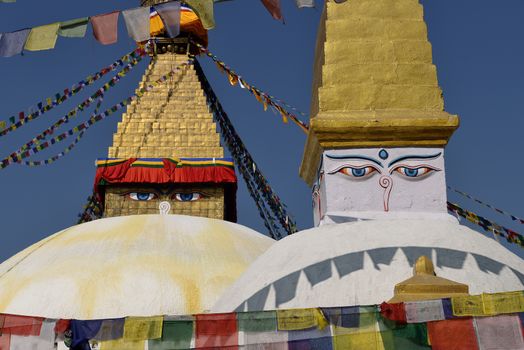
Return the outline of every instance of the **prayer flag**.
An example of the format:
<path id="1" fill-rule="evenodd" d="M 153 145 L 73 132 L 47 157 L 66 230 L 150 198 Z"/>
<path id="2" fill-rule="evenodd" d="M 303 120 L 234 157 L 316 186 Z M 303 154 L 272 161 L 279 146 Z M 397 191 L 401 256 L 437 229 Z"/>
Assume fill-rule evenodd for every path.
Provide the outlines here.
<path id="1" fill-rule="evenodd" d="M 431 321 L 444 320 L 445 316 L 443 306 L 441 300 L 429 300 L 431 301 L 410 302 L 406 302 L 404 305 L 406 312 L 406 319 L 408 323 L 419 323 Z"/>
<path id="2" fill-rule="evenodd" d="M 289 337 L 288 346 L 288 350 L 333 350 L 333 345 L 330 327 L 326 327 L 321 330 L 317 328 L 312 328 L 307 330 L 289 331 L 288 333 Z"/>
<path id="3" fill-rule="evenodd" d="M 293 309 L 289 310 L 277 310 L 278 330 L 300 330 L 310 328 L 317 326 L 322 329 L 327 325 L 327 322 L 320 311 L 317 309 Z"/>
<path id="4" fill-rule="evenodd" d="M 296 4 L 298 8 L 302 8 L 306 7 L 310 8 L 315 7 L 315 3 L 314 0 L 296 0 Z"/>
<path id="5" fill-rule="evenodd" d="M 250 332 L 260 332 L 277 331 L 277 316 L 276 311 L 261 311 L 259 312 L 243 312 L 237 314 L 238 323 L 238 327 L 239 331 Z"/>
<path id="6" fill-rule="evenodd" d="M 173 38 L 180 34 L 180 12 L 181 6 L 179 1 L 172 1 L 174 2 L 163 3 L 155 5 L 154 8 L 158 13 L 162 20 L 169 36 Z"/>
<path id="7" fill-rule="evenodd" d="M 32 29 L 24 29 L 19 31 L 8 33 L 4 33 L 0 39 L 0 57 L 11 57 L 15 55 L 20 54 L 23 50 L 27 37 Z"/>
<path id="8" fill-rule="evenodd" d="M 7 124 L 5 121 L 0 121 L 0 130 L 2 130 L 6 128 Z"/>
<path id="9" fill-rule="evenodd" d="M 451 298 L 453 313 L 454 316 L 481 316 L 485 315 L 483 304 L 482 297 L 481 295 L 476 295 L 474 296 L 469 296 L 455 297 Z"/>
<path id="10" fill-rule="evenodd" d="M 427 325 L 429 337 L 432 349 L 437 350 L 462 349 L 478 350 L 478 346 L 472 319 L 470 318 L 461 318 L 459 319 L 455 319 L 442 321 L 428 322 Z"/>
<path id="11" fill-rule="evenodd" d="M 10 349 L 9 347 L 6 349 L 15 350 L 24 350 L 28 349 L 35 350 L 45 350 L 54 349 L 55 338 L 55 334 L 54 330 L 56 321 L 54 320 L 44 320 L 42 324 L 41 330 L 39 336 L 27 336 L 11 335 L 10 344 Z M 2 346 L 0 340 L 0 349 L 5 349 Z"/>
<path id="12" fill-rule="evenodd" d="M 191 7 L 201 20 L 204 29 L 211 29 L 215 27 L 214 14 L 214 0 L 185 0 L 185 3 Z"/>
<path id="13" fill-rule="evenodd" d="M 93 34 L 97 41 L 104 45 L 107 45 L 116 43 L 118 38 L 118 21 L 119 11 L 115 11 L 107 14 L 98 15 L 90 18 L 93 28 Z"/>
<path id="14" fill-rule="evenodd" d="M 113 319 L 103 320 L 99 331 L 94 338 L 95 340 L 104 341 L 118 339 L 123 337 L 125 318 L 119 319 Z"/>
<path id="15" fill-rule="evenodd" d="M 84 343 L 87 343 L 89 340 L 94 338 L 99 331 L 103 320 L 94 320 L 88 321 L 72 320 L 70 325 L 72 332 L 72 346 L 73 348 Z"/>
<path id="16" fill-rule="evenodd" d="M 168 350 L 189 349 L 190 347 L 193 334 L 194 323 L 192 319 L 181 319 L 177 320 L 163 320 L 162 339 L 149 340 L 148 345 L 148 350 Z"/>
<path id="17" fill-rule="evenodd" d="M 57 36 L 57 34 L 60 24 L 59 22 L 51 24 L 32 28 L 25 44 L 25 49 L 29 51 L 37 51 L 53 49 L 55 47 Z"/>
<path id="18" fill-rule="evenodd" d="M 124 339 L 120 339 L 116 340 L 113 340 L 100 342 L 100 350 L 144 350 L 145 346 L 145 340 L 137 341 L 127 341 Z"/>
<path id="19" fill-rule="evenodd" d="M 484 310 L 485 314 L 492 314 L 490 315 L 509 313 L 524 312 L 524 292 L 520 291 L 511 292 L 488 294 L 482 294 L 482 298 Z"/>
<path id="20" fill-rule="evenodd" d="M 480 349 L 524 349 L 524 342 L 520 322 L 519 316 L 515 315 L 502 315 L 504 316 L 490 317 L 485 317 L 475 318 L 476 328 L 478 339 Z"/>
<path id="21" fill-rule="evenodd" d="M 1 329 L 2 334 L 8 334 L 24 336 L 37 336 L 40 334 L 43 318 L 22 316 L 12 315 L 5 315 L 3 328 Z"/>
<path id="22" fill-rule="evenodd" d="M 281 12 L 280 4 L 280 0 L 261 0 L 263 4 L 275 20 L 283 20 L 283 18 Z"/>
<path id="23" fill-rule="evenodd" d="M 0 337 L 0 349 L 4 350 L 5 348 L 6 350 L 10 349 L 10 340 L 11 338 L 10 334 L 1 334 Z"/>
<path id="24" fill-rule="evenodd" d="M 88 17 L 80 18 L 62 22 L 60 23 L 60 27 L 57 34 L 63 37 L 74 38 L 82 38 L 85 36 L 89 19 Z"/>
<path id="25" fill-rule="evenodd" d="M 150 22 L 149 18 L 150 10 L 148 7 L 140 7 L 138 8 L 130 9 L 122 12 L 126 25 L 127 30 L 130 37 L 134 39 L 136 42 L 140 42 L 148 40 L 150 36 Z"/>
<path id="26" fill-rule="evenodd" d="M 235 313 L 226 313 L 224 314 L 206 314 L 196 315 L 196 324 L 195 335 L 196 339 L 195 343 L 197 348 L 216 347 L 233 347 L 238 345 L 237 319 Z"/>
<path id="27" fill-rule="evenodd" d="M 16 0 L 0 0 L 0 3 L 12 3 L 16 2 Z"/>
<path id="28" fill-rule="evenodd" d="M 406 314 L 404 306 L 404 303 L 399 303 L 391 304 L 384 302 L 380 305 L 380 312 L 382 316 L 390 320 L 406 324 Z"/>
<path id="29" fill-rule="evenodd" d="M 162 334 L 162 328 L 163 316 L 158 316 L 156 317 L 132 317 L 126 318 L 124 326 L 124 339 L 128 341 L 136 341 L 141 340 L 156 339 L 161 338 Z"/>

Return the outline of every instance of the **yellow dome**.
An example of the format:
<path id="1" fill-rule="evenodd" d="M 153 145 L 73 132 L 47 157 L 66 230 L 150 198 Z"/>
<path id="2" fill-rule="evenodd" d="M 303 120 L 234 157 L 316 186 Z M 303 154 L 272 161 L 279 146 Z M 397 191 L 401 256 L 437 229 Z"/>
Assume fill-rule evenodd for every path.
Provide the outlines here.
<path id="1" fill-rule="evenodd" d="M 131 316 L 169 315 L 207 312 L 225 289 L 235 281 L 254 260 L 272 245 L 273 240 L 246 227 L 221 220 L 175 215 L 138 215 L 103 219 L 65 229 L 37 243 L 17 254 L 0 265 L 0 313 L 5 313 L 60 318 L 91 319 Z"/>

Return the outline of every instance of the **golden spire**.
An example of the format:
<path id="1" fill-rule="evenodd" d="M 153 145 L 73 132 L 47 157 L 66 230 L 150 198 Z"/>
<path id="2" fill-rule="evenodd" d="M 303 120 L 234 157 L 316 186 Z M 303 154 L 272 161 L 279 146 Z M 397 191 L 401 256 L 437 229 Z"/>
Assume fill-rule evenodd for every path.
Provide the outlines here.
<path id="1" fill-rule="evenodd" d="M 317 170 L 321 153 L 324 149 L 378 147 L 438 147 L 445 146 L 454 130 L 458 127 L 458 117 L 445 112 L 442 91 L 438 85 L 436 68 L 432 61 L 431 45 L 427 38 L 427 28 L 423 18 L 423 9 L 417 0 L 353 0 L 338 4 L 331 0 L 326 2 L 319 29 L 315 58 L 311 115 L 311 127 L 305 149 L 300 172 L 301 177 L 311 184 Z"/>
<path id="2" fill-rule="evenodd" d="M 394 297 L 387 302 L 394 303 L 411 301 L 437 299 L 460 296 L 468 295 L 469 289 L 467 285 L 455 282 L 441 277 L 437 277 L 434 271 L 434 267 L 432 262 L 427 256 L 420 256 L 416 262 L 413 271 L 413 277 L 395 285 L 394 292 Z"/>

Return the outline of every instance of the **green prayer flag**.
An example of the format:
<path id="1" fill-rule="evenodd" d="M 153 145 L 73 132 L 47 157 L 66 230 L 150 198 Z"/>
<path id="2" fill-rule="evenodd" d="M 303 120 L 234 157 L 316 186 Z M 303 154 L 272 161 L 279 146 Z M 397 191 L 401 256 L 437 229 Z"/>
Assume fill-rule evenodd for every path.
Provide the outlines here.
<path id="1" fill-rule="evenodd" d="M 277 316 L 276 311 L 262 311 L 260 312 L 245 312 L 237 314 L 238 326 L 239 331 L 251 332 L 262 332 L 277 331 Z"/>
<path id="2" fill-rule="evenodd" d="M 16 0 L 0 0 L 0 3 L 12 3 L 16 2 Z"/>
<path id="3" fill-rule="evenodd" d="M 193 335 L 193 320 L 164 320 L 163 323 L 162 337 L 160 339 L 148 340 L 148 350 L 168 350 L 189 349 Z"/>
<path id="4" fill-rule="evenodd" d="M 85 36 L 89 20 L 87 16 L 83 18 L 79 18 L 63 22 L 60 23 L 60 27 L 57 34 L 63 37 L 74 38 L 81 38 Z"/>
<path id="5" fill-rule="evenodd" d="M 379 319 L 379 326 L 380 332 L 385 349 L 404 350 L 428 350 L 432 348 L 428 343 L 428 336 L 426 323 L 416 324 L 401 324 L 380 316 Z"/>
<path id="6" fill-rule="evenodd" d="M 201 20 L 202 24 L 205 29 L 211 29 L 215 27 L 214 12 L 214 4 L 213 0 L 185 0 L 184 2 L 192 8 Z"/>
<path id="7" fill-rule="evenodd" d="M 57 38 L 57 32 L 61 23 L 57 23 L 32 28 L 30 33 L 25 44 L 25 49 L 29 51 L 36 51 L 53 49 L 55 46 Z"/>

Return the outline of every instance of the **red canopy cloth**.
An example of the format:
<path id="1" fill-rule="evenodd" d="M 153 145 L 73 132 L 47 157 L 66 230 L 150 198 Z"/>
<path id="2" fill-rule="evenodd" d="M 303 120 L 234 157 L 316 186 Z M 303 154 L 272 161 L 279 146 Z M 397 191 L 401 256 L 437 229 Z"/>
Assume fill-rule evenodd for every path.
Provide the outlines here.
<path id="1" fill-rule="evenodd" d="M 95 178 L 94 189 L 103 204 L 105 185 L 123 184 L 215 184 L 225 188 L 225 203 L 226 209 L 225 220 L 236 222 L 236 189 L 237 180 L 232 159 L 228 158 L 182 158 L 178 159 L 166 158 L 105 158 L 96 160 L 97 169 Z"/>

